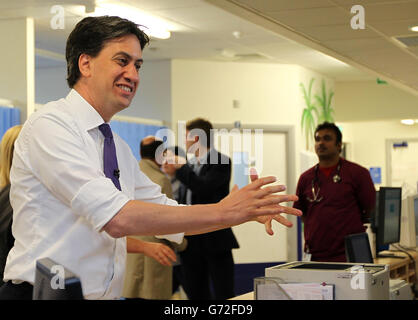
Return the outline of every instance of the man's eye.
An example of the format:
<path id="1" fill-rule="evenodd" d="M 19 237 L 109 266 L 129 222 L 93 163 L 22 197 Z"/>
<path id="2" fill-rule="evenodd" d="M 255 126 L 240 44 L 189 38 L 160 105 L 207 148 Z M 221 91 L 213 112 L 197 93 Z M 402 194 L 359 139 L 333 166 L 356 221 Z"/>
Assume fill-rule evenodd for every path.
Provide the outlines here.
<path id="1" fill-rule="evenodd" d="M 123 58 L 118 58 L 117 61 L 118 59 L 118 63 L 119 61 L 121 65 L 126 65 L 127 63 L 127 59 Z"/>
<path id="2" fill-rule="evenodd" d="M 139 64 L 135 65 L 136 70 L 139 71 L 139 69 L 142 67 L 140 66 L 142 65 Z"/>

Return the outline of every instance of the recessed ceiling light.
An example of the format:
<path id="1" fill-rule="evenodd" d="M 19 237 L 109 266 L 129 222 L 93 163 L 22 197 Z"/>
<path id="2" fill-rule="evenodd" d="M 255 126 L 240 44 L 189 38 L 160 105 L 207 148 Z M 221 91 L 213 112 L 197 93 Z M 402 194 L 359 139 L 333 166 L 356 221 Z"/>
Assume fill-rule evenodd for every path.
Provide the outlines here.
<path id="1" fill-rule="evenodd" d="M 410 27 L 410 30 L 414 32 L 418 32 L 418 25 Z"/>
<path id="2" fill-rule="evenodd" d="M 147 34 L 152 37 L 163 39 L 168 39 L 171 35 L 169 23 L 164 20 L 164 19 L 154 16 L 148 14 L 139 10 L 134 7 L 118 4 L 120 3 L 104 3 L 100 2 L 95 8 L 95 12 L 88 13 L 86 12 L 87 15 L 92 16 L 100 16 L 107 15 L 118 16 L 132 21 L 143 27 L 140 28 Z"/>
<path id="3" fill-rule="evenodd" d="M 232 32 L 232 34 L 236 39 L 240 39 L 241 37 L 241 32 L 239 31 L 236 31 Z"/>
<path id="4" fill-rule="evenodd" d="M 407 125 L 412 125 L 416 122 L 412 119 L 404 119 L 400 121 L 402 122 L 400 123 Z"/>

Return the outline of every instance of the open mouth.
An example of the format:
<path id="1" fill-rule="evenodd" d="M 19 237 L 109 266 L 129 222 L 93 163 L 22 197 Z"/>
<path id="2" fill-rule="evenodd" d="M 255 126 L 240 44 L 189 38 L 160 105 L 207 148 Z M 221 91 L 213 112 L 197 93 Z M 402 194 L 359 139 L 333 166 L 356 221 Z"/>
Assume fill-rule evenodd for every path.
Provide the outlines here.
<path id="1" fill-rule="evenodd" d="M 124 91 L 128 93 L 132 93 L 133 92 L 133 88 L 125 85 L 116 85 Z"/>

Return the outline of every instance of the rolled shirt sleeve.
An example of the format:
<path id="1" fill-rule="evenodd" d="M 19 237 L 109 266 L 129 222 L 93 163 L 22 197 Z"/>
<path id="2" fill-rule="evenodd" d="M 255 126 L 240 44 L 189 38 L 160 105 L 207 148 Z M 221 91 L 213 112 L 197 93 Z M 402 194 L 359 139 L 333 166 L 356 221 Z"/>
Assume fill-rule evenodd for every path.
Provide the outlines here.
<path id="1" fill-rule="evenodd" d="M 85 217 L 92 225 L 96 231 L 100 231 L 103 227 L 129 200 L 127 196 L 115 188 L 112 181 L 106 178 L 98 178 L 88 182 L 81 187 L 71 202 L 71 206 L 75 212 Z"/>
<path id="2" fill-rule="evenodd" d="M 161 187 L 157 184 L 153 183 L 138 167 L 138 170 L 135 170 L 135 184 L 136 182 L 135 191 L 135 199 L 154 203 L 175 206 L 179 205 L 175 200 L 168 198 L 165 194 L 161 193 Z M 161 239 L 165 239 L 179 244 L 183 241 L 184 233 L 177 233 L 175 234 L 157 235 L 154 237 Z"/>
<path id="3" fill-rule="evenodd" d="M 69 126 L 66 122 L 62 122 L 60 118 L 53 115 L 47 114 L 35 120 L 30 129 L 35 131 L 37 135 L 33 135 L 29 132 L 25 135 L 28 159 L 27 166 L 48 191 L 70 208 L 75 214 L 83 216 L 90 222 L 95 230 L 99 231 L 129 200 L 128 196 L 121 192 L 115 187 L 110 179 L 106 178 L 101 168 L 97 164 L 99 160 L 94 156 L 94 152 L 88 154 L 83 136 L 77 131 L 77 126 Z"/>

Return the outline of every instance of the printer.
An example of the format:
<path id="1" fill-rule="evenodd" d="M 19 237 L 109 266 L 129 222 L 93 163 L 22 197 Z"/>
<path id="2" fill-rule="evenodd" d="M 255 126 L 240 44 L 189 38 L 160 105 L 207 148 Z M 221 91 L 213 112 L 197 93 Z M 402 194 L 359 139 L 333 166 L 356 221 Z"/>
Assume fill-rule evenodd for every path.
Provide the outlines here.
<path id="1" fill-rule="evenodd" d="M 265 269 L 265 278 L 277 278 L 286 283 L 314 283 L 329 284 L 334 286 L 334 296 L 335 300 L 389 300 L 389 266 L 385 265 L 356 263 L 340 263 L 318 262 L 307 262 L 297 261 L 270 267 Z"/>

